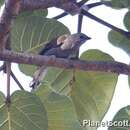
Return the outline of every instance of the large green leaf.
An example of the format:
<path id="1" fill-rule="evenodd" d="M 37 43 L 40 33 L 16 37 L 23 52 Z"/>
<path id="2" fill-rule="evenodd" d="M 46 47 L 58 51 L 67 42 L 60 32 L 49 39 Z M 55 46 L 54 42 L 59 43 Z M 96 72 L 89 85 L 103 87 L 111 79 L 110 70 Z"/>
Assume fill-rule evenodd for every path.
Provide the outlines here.
<path id="1" fill-rule="evenodd" d="M 52 19 L 48 19 L 43 17 L 33 16 L 29 16 L 31 17 L 21 18 L 20 18 L 16 20 L 11 33 L 12 37 L 12 47 L 15 51 L 26 52 L 36 52 L 44 46 L 45 43 L 51 40 L 51 39 L 63 34 L 68 33 L 69 33 L 69 30 L 64 25 L 57 21 Z"/>
<path id="2" fill-rule="evenodd" d="M 115 46 L 121 48 L 127 52 L 129 53 L 130 51 L 130 38 L 127 37 L 117 32 L 112 30 L 111 32 L 110 30 L 108 37 L 110 42 Z"/>
<path id="3" fill-rule="evenodd" d="M 118 76 L 116 74 L 99 72 L 87 72 L 75 70 L 64 70 L 51 68 L 51 69 L 44 80 L 48 82 L 52 88 L 52 89 L 58 93 L 63 95 L 67 95 L 71 97 L 73 102 L 75 106 L 78 117 L 78 118 L 81 122 L 85 119 L 92 120 L 98 121 L 97 120 L 101 121 L 106 112 L 107 112 L 111 102 L 116 85 L 117 79 Z M 81 57 L 81 59 L 88 60 L 111 61 L 114 59 L 113 58 L 106 54 L 100 51 L 96 50 L 92 50 L 85 52 Z M 88 129 L 94 130 L 97 128 L 89 128 Z"/>
<path id="4" fill-rule="evenodd" d="M 34 94 L 28 92 L 22 91 L 17 91 L 10 97 L 12 98 L 10 106 L 7 106 L 5 103 L 5 98 L 1 93 L 0 96 L 0 130 L 47 130 L 48 128 L 46 111 L 42 103 L 38 97 Z"/>
<path id="5" fill-rule="evenodd" d="M 115 126 L 112 126 L 107 129 L 110 130 L 130 130 L 130 106 L 126 106 L 128 107 L 125 107 L 120 110 L 119 109 L 119 113 L 118 111 L 117 113 L 112 121 L 113 125 L 115 124 Z"/>
<path id="6" fill-rule="evenodd" d="M 71 86 L 72 89 L 70 94 L 75 106 L 78 117 L 78 118 L 80 121 L 84 120 L 101 121 L 104 116 L 108 110 L 111 102 L 116 85 L 118 76 L 116 74 L 100 72 L 87 72 L 75 70 L 75 78 L 72 83 Z M 88 60 L 100 60 L 104 61 L 108 60 L 109 61 L 114 60 L 110 56 L 106 54 L 96 50 L 91 50 L 86 52 L 81 55 L 81 59 Z M 94 128 L 88 127 L 87 126 L 88 130 L 96 130 L 95 126 Z"/>
<path id="7" fill-rule="evenodd" d="M 42 85 L 36 92 L 36 93 L 40 98 L 41 100 L 44 104 L 47 111 L 48 118 L 48 122 L 49 128 L 48 130 L 83 130 L 83 128 L 81 127 L 79 122 L 78 122 L 74 107 L 72 101 L 68 97 L 61 95 L 58 94 L 51 90 L 48 85 Z"/>
<path id="8" fill-rule="evenodd" d="M 121 8 L 129 8 L 130 6 L 130 0 L 101 0 L 102 1 L 105 3 L 106 3 L 106 5 L 111 7 L 114 8 L 120 9 Z M 108 1 L 111 3 L 107 4 L 109 2 Z"/>

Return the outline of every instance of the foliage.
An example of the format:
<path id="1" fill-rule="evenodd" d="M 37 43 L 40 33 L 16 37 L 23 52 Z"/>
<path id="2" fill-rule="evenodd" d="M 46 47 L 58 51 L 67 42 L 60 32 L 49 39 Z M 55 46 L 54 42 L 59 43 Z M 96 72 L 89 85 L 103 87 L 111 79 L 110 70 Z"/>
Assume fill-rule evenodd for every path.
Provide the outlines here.
<path id="1" fill-rule="evenodd" d="M 82 130 L 84 129 L 80 127 L 80 123 L 78 121 L 74 107 L 74 106 L 71 99 L 69 97 L 61 95 L 55 92 L 47 85 L 42 85 L 36 92 L 37 96 L 38 95 L 45 106 L 47 111 L 48 119 L 49 122 L 48 123 L 49 128 L 47 129 L 52 130 L 52 129 L 55 130 Z"/>
<path id="2" fill-rule="evenodd" d="M 47 114 L 45 109 L 42 103 L 38 97 L 34 94 L 28 92 L 22 91 L 17 91 L 13 93 L 11 97 L 12 99 L 11 105 L 9 107 L 5 102 L 5 98 L 3 94 L 1 92 L 0 97 L 0 116 L 1 114 L 0 121 L 0 130 L 21 130 L 25 129 L 30 130 L 46 130 L 48 127 Z"/>
<path id="3" fill-rule="evenodd" d="M 50 67 L 46 76 L 44 80 L 38 89 L 34 91 L 30 92 L 23 91 L 19 90 L 14 92 L 11 97 L 11 103 L 9 104 L 5 103 L 6 98 L 2 92 L 0 94 L 0 130 L 64 130 L 96 130 L 98 127 L 87 127 L 85 128 L 81 126 L 81 122 L 85 119 L 95 121 L 101 121 L 109 109 L 119 75 L 110 73 L 100 72 L 87 72 L 76 70 L 69 70 Z M 23 12 L 18 16 L 12 29 L 11 36 L 11 46 L 14 51 L 28 53 L 33 53 L 37 54 L 41 48 L 43 48 L 46 43 L 59 36 L 65 34 L 71 34 L 68 28 L 57 20 L 47 18 L 48 10 L 38 10 L 36 11 L 27 11 Z M 114 46 L 119 47 L 123 49 L 128 53 L 130 52 L 130 37 L 124 35 L 117 31 L 111 30 L 108 35 L 109 40 Z M 114 59 L 109 55 L 98 50 L 88 50 L 81 54 L 80 59 L 84 60 L 93 61 L 97 60 L 100 61 L 114 61 Z M 130 0 L 109 0 L 109 5 L 107 0 L 102 0 L 105 5 L 115 9 L 130 8 Z M 128 120 L 130 121 L 129 106 L 127 106 L 119 111 L 114 118 L 113 121 Z M 36 69 L 35 66 L 19 64 L 19 67 L 22 72 L 27 75 L 32 76 Z M 127 30 L 130 31 L 130 10 L 124 15 L 124 24 Z M 124 127 L 121 128 L 109 127 L 109 130 L 124 130 Z M 1 6 L 4 1 L 0 1 Z M 130 128 L 125 128 L 129 130 Z"/>

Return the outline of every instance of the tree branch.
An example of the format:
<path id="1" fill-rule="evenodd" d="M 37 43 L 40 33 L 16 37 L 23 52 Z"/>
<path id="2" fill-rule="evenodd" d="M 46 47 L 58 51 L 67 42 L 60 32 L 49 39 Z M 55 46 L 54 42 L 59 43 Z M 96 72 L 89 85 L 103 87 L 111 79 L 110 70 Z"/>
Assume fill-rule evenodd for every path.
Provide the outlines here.
<path id="1" fill-rule="evenodd" d="M 70 13 L 66 12 L 64 12 L 60 14 L 51 18 L 55 19 L 59 19 L 64 17 L 68 15 Z M 76 3 L 79 8 L 80 11 L 80 7 L 84 5 L 88 0 L 83 0 L 81 1 L 77 3 Z M 90 6 L 92 5 L 90 4 L 89 4 Z M 89 8 L 88 5 L 87 8 Z"/>
<path id="2" fill-rule="evenodd" d="M 59 58 L 57 58 L 50 56 L 43 56 L 31 54 L 18 53 L 11 51 L 6 50 L 2 52 L 0 52 L 0 60 L 4 61 L 8 61 L 23 64 L 27 64 L 41 66 L 43 65 L 56 67 L 60 68 L 71 69 L 76 69 L 86 71 L 94 71 L 109 72 L 113 73 L 122 74 L 130 75 L 130 66 L 123 63 L 112 61 L 91 61 L 75 60 L 71 60 Z"/>
<path id="3" fill-rule="evenodd" d="M 22 10 L 30 10 L 41 9 L 39 8 L 45 9 L 51 7 L 56 7 L 64 10 L 68 12 L 73 15 L 78 12 L 80 11 L 80 9 L 76 3 L 76 0 L 34 0 L 36 1 L 32 0 L 22 0 Z"/>
<path id="4" fill-rule="evenodd" d="M 8 39 L 11 28 L 12 23 L 14 18 L 19 12 L 20 8 L 21 0 L 6 0 L 5 2 L 5 6 L 1 16 L 0 19 L 0 50 L 3 50 L 6 46 Z"/>

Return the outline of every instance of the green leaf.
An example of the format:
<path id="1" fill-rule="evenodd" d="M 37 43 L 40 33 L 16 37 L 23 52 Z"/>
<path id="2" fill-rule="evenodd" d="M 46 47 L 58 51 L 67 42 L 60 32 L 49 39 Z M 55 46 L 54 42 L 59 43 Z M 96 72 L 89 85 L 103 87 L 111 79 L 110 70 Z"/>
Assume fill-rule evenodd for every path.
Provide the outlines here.
<path id="1" fill-rule="evenodd" d="M 44 104 L 47 111 L 48 118 L 48 122 L 49 128 L 48 130 L 83 130 L 83 128 L 81 127 L 79 122 L 78 122 L 74 107 L 72 101 L 68 97 L 61 95 L 58 94 L 51 90 L 48 85 L 42 85 L 36 92 L 36 93 L 40 98 L 41 100 Z"/>
<path id="2" fill-rule="evenodd" d="M 5 98 L 4 96 L 0 94 L 0 130 L 36 130 L 47 130 L 48 128 L 47 122 L 47 118 L 46 111 L 42 103 L 38 97 L 34 94 L 28 92 L 22 91 L 16 91 L 11 97 L 11 102 L 10 106 L 7 106 L 5 103 Z"/>
<path id="3" fill-rule="evenodd" d="M 113 120 L 112 121 L 113 123 L 117 123 L 116 124 L 115 128 L 114 126 L 109 127 L 108 130 L 130 130 L 130 106 L 126 106 L 128 107 L 125 107 L 118 111 Z M 120 125 L 125 124 L 122 126 Z M 118 123 L 118 127 L 117 125 Z"/>
<path id="4" fill-rule="evenodd" d="M 115 31 L 110 31 L 108 37 L 109 40 L 112 44 L 113 45 L 117 47 L 121 48 L 127 52 L 129 53 L 130 51 L 130 38 L 126 37 L 123 35 Z"/>
<path id="5" fill-rule="evenodd" d="M 130 11 L 128 11 L 125 16 L 124 19 L 124 24 L 129 31 L 130 31 Z"/>
<path id="6" fill-rule="evenodd" d="M 40 10 L 35 10 L 33 13 L 34 16 L 39 16 L 46 17 L 48 13 L 48 10 L 46 9 L 38 9 Z"/>
<path id="7" fill-rule="evenodd" d="M 44 77 L 44 81 L 48 83 L 57 93 L 64 95 L 69 95 L 70 91 L 71 91 L 71 87 L 69 86 L 71 83 L 72 78 L 73 80 L 73 70 L 69 70 L 56 68 L 51 67 L 48 72 L 45 78 Z M 43 83 L 44 85 L 44 82 Z"/>
<path id="8" fill-rule="evenodd" d="M 49 41 L 58 36 L 67 33 L 69 33 L 69 30 L 61 23 L 55 20 L 42 17 L 34 16 L 29 16 L 31 17 L 17 19 L 13 27 L 13 29 L 11 33 L 12 37 L 12 49 L 16 51 L 25 52 L 38 52 L 39 49 L 41 49 L 41 47 L 44 47 L 44 44 Z"/>
<path id="9" fill-rule="evenodd" d="M 33 76 L 33 75 L 37 68 L 37 66 L 31 65 L 19 64 L 19 69 L 25 74 L 29 76 Z"/>
<path id="10" fill-rule="evenodd" d="M 84 120 L 101 121 L 108 110 L 114 93 L 117 81 L 117 77 L 119 77 L 115 74 L 102 72 L 87 72 L 75 70 L 75 81 L 74 79 L 71 85 L 71 87 L 72 89 L 70 94 L 73 102 L 75 106 L 78 117 L 78 118 L 80 121 Z M 96 50 L 91 50 L 86 52 L 81 55 L 81 59 L 86 60 L 97 60 L 108 61 L 113 60 L 113 58 L 106 54 Z M 86 130 L 96 130 L 96 128 L 95 127 L 91 128 L 92 127 L 87 127 L 88 129 Z"/>
<path id="11" fill-rule="evenodd" d="M 26 11 L 22 11 L 17 18 L 17 19 L 21 18 L 25 17 L 24 18 L 28 17 L 33 16 L 46 17 L 48 13 L 48 10 L 46 9 L 37 9 L 39 10 L 34 10 L 30 11 L 32 10 Z"/>
<path id="12" fill-rule="evenodd" d="M 112 7 L 113 8 L 119 9 L 124 8 L 129 8 L 130 6 L 130 1 L 128 0 L 100 0 L 102 1 L 108 6 Z M 107 2 L 110 2 L 108 5 Z"/>

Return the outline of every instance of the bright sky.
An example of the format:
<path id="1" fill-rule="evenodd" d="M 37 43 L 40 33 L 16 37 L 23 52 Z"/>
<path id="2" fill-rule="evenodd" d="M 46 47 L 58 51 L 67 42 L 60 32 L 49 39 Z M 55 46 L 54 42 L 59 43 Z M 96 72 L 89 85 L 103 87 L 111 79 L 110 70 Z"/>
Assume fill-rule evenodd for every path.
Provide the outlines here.
<path id="1" fill-rule="evenodd" d="M 83 28 L 83 32 L 92 38 L 92 40 L 88 41 L 81 49 L 81 51 L 84 51 L 86 49 L 95 48 L 100 49 L 105 52 L 112 55 L 115 59 L 115 60 L 120 61 L 125 63 L 129 63 L 129 60 L 127 54 L 123 51 L 122 50 L 112 46 L 108 41 L 107 38 L 107 34 L 109 30 L 108 28 L 93 21 L 88 18 L 84 18 Z M 109 111 L 105 117 L 104 120 L 111 120 L 116 113 L 119 109 L 130 104 L 130 94 L 130 89 L 129 91 L 127 76 L 123 75 L 121 75 L 118 82 L 112 103 L 112 104 Z M 105 6 L 101 6 L 91 10 L 90 12 L 99 17 L 119 27 L 124 29 L 122 19 L 124 15 L 127 10 L 112 10 L 112 9 Z M 16 64 L 11 66 L 15 74 L 26 89 L 29 90 L 29 89 L 28 85 L 31 80 L 31 78 L 26 76 L 19 71 L 17 66 Z M 77 22 L 77 17 L 68 16 L 60 20 L 62 22 L 67 26 L 69 27 L 72 33 L 75 33 L 77 29 L 76 30 Z M 6 79 L 6 75 L 4 75 L 1 71 L 0 74 L 0 83 L 1 85 L 0 90 L 6 93 L 6 85 L 5 83 Z M 51 10 L 49 10 L 49 17 L 54 16 L 57 14 L 59 14 L 61 10 L 56 10 L 58 9 L 53 8 L 53 12 L 51 8 Z M 12 79 L 11 82 L 12 91 L 13 91 L 19 88 L 17 86 L 16 84 Z M 100 128 L 97 130 L 107 130 L 107 128 Z"/>

